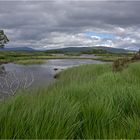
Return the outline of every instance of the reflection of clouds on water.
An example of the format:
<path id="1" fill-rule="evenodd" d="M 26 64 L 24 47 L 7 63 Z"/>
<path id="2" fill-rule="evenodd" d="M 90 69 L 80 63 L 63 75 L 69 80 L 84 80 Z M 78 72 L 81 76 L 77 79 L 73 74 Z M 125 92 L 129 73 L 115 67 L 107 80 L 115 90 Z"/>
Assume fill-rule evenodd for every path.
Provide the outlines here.
<path id="1" fill-rule="evenodd" d="M 4 64 L 2 68 L 2 70 L 3 74 L 0 74 L 1 77 L 3 75 L 5 79 L 3 83 L 1 79 L 2 86 L 4 83 L 5 85 L 5 87 L 3 86 L 3 89 L 7 89 L 11 92 L 10 93 L 14 94 L 16 90 L 25 87 L 29 87 L 26 85 L 30 85 L 30 88 L 35 88 L 46 87 L 49 83 L 54 81 L 54 75 L 64 69 L 75 66 L 86 64 L 99 64 L 104 63 L 100 61 L 85 59 L 87 60 L 81 59 L 55 59 L 53 60 L 47 60 L 46 63 L 43 64 L 29 65 L 28 66 L 10 63 L 8 64 Z M 11 85 L 13 87 L 7 88 L 6 81 L 6 80 L 7 78 L 10 86 Z M 5 95 L 4 93 L 0 95 Z M 1 88 L 0 91 L 2 91 Z M 12 83 L 14 84 L 11 84 Z M 7 93 L 7 90 L 6 91 Z"/>
<path id="2" fill-rule="evenodd" d="M 33 84 L 34 80 L 34 74 L 30 71 L 20 71 L 20 74 L 18 71 L 18 73 L 15 71 L 4 71 L 4 74 L 3 72 L 1 73 L 0 74 L 0 98 L 4 98 L 8 96 L 12 96 L 16 94 L 18 90 L 24 90 L 28 88 Z"/>
<path id="3" fill-rule="evenodd" d="M 94 63 L 97 64 L 102 63 L 104 62 L 94 60 L 86 59 L 52 59 L 54 60 L 49 60 L 46 64 L 42 64 L 41 66 L 47 68 L 45 67 L 49 68 L 47 67 L 52 68 L 56 68 L 65 69 L 70 67 L 77 66 L 85 64 L 90 64 Z"/>

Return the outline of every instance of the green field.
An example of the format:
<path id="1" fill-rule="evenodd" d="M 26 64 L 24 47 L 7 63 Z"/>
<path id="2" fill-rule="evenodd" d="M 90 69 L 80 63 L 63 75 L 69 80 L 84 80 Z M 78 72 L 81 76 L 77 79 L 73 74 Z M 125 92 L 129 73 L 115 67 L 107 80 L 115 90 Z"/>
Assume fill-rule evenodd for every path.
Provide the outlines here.
<path id="1" fill-rule="evenodd" d="M 37 91 L 23 91 L 14 97 L 11 97 L 7 100 L 1 102 L 0 106 L 0 138 L 12 139 L 26 139 L 57 138 L 81 139 L 94 138 L 99 139 L 106 138 L 110 138 L 114 139 L 117 138 L 121 139 L 126 138 L 140 138 L 140 69 L 140 62 L 135 63 L 131 64 L 126 68 L 119 72 L 113 72 L 111 64 L 96 64 L 81 66 L 69 69 L 62 72 L 58 76 L 59 80 L 56 80 L 56 82 L 45 89 L 40 89 Z"/>

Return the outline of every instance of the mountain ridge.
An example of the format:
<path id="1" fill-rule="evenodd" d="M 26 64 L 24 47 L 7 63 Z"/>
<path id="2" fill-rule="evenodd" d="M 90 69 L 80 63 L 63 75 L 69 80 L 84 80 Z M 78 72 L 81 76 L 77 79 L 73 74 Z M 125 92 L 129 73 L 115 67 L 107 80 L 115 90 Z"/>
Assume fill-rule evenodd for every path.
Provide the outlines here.
<path id="1" fill-rule="evenodd" d="M 0 51 L 47 51 L 45 52 L 50 51 L 55 51 L 70 52 L 78 52 L 91 50 L 96 49 L 100 49 L 108 51 L 110 53 L 128 53 L 133 51 L 119 48 L 115 48 L 100 46 L 96 46 L 94 47 L 68 47 L 62 48 L 52 49 L 38 50 L 34 49 L 30 47 L 17 47 L 13 48 L 15 47 L 9 48 L 11 47 L 5 48 L 7 47 L 3 48 L 0 48 Z"/>
<path id="2" fill-rule="evenodd" d="M 90 50 L 99 49 L 105 50 L 110 53 L 128 53 L 133 51 L 119 48 L 114 48 L 101 46 L 96 47 L 98 46 L 94 47 L 69 47 L 65 48 L 55 49 L 54 50 L 57 50 L 67 52 L 75 52 L 86 51 Z M 52 50 L 54 49 L 50 49 Z"/>

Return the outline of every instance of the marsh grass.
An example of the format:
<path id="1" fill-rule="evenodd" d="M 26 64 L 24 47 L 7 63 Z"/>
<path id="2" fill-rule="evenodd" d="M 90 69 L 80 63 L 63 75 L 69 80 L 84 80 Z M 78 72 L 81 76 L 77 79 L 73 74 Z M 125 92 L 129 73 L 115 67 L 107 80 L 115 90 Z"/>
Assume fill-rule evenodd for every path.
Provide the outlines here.
<path id="1" fill-rule="evenodd" d="M 82 52 L 60 52 L 65 55 L 60 56 L 62 55 L 56 55 L 58 54 L 57 50 L 56 52 L 51 51 L 53 52 L 49 51 L 51 52 L 46 51 L 42 52 L 36 51 L 38 52 L 32 52 L 28 51 L 30 52 L 18 51 L 0 51 L 0 64 L 4 63 L 15 62 L 13 63 L 28 64 L 33 64 L 37 63 L 36 64 L 40 62 L 40 61 L 44 61 L 44 59 L 91 59 L 105 61 L 112 61 L 116 60 L 120 58 L 124 58 L 125 56 L 130 57 L 133 55 L 131 54 L 95 54 L 99 57 L 95 57 L 95 58 L 91 56 L 91 58 L 83 57 L 85 56 L 81 57 L 80 55 L 82 55 Z"/>
<path id="2" fill-rule="evenodd" d="M 44 89 L 40 89 L 33 94 L 32 91 L 25 91 L 20 93 L 16 96 L 9 99 L 5 101 L 0 103 L 0 138 L 14 138 L 12 139 L 24 138 L 28 139 L 30 138 L 34 139 L 49 138 L 54 138 L 85 139 L 89 138 L 96 139 L 110 138 L 112 139 L 119 138 L 117 139 L 128 138 L 140 138 L 140 92 L 140 63 L 133 63 L 127 68 L 117 73 L 112 71 L 112 66 L 108 64 L 103 65 L 88 65 L 71 68 L 60 73 L 59 78 L 55 83 Z"/>
<path id="3" fill-rule="evenodd" d="M 17 64 L 27 65 L 36 64 L 41 64 L 45 62 L 45 60 L 41 59 L 26 59 L 28 60 L 24 59 L 26 60 L 18 60 L 14 62 Z"/>

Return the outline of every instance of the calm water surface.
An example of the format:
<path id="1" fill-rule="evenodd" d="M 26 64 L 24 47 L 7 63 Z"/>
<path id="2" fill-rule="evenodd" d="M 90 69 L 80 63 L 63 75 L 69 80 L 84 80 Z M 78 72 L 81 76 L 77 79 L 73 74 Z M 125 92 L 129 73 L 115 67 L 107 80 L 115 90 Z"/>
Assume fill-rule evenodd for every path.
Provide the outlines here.
<path id="1" fill-rule="evenodd" d="M 104 62 L 94 60 L 84 59 L 56 59 L 52 60 L 47 60 L 45 63 L 41 64 L 30 65 L 26 66 L 27 65 L 12 64 L 14 63 L 5 64 L 3 65 L 4 67 L 5 76 L 9 71 L 9 73 L 12 72 L 16 73 L 16 77 L 19 77 L 24 78 L 25 75 L 31 75 L 31 73 L 33 74 L 34 78 L 34 82 L 32 83 L 32 87 L 34 88 L 44 86 L 44 87 L 48 85 L 50 82 L 54 81 L 54 75 L 59 72 L 70 67 L 72 67 L 85 64 L 101 64 Z"/>

